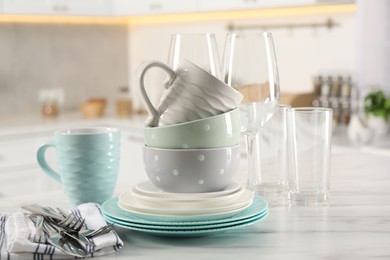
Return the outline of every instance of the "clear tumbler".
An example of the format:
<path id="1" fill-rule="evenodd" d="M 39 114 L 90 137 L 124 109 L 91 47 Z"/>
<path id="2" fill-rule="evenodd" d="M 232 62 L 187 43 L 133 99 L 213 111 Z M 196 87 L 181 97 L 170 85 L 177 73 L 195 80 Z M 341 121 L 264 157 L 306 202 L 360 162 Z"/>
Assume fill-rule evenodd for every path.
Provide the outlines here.
<path id="1" fill-rule="evenodd" d="M 295 205 L 327 205 L 329 197 L 330 181 L 331 146 L 332 132 L 332 109 L 328 108 L 314 107 L 306 108 L 293 108 L 288 110 L 289 138 L 289 149 L 290 167 L 289 194 L 290 204 Z"/>

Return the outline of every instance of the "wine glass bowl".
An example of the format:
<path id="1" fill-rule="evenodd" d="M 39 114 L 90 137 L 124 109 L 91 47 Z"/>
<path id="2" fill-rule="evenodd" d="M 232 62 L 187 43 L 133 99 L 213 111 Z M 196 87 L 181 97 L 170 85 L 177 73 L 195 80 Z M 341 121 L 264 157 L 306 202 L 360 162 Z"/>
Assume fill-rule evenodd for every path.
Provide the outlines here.
<path id="1" fill-rule="evenodd" d="M 279 78 L 276 57 L 271 33 L 266 32 L 264 33 L 232 33 L 227 36 L 224 55 L 223 72 L 224 78 L 226 83 L 243 94 L 244 98 L 240 106 L 242 119 L 242 128 L 243 132 L 257 132 L 272 116 L 278 106 L 280 93 L 279 88 Z"/>
<path id="2" fill-rule="evenodd" d="M 248 176 L 247 187 L 255 191 L 258 187 L 261 179 L 259 160 L 260 156 L 259 141 L 258 134 L 262 127 L 266 125 L 277 109 L 280 97 L 280 87 L 277 63 L 272 34 L 267 32 L 261 33 L 232 33 L 228 34 L 226 39 L 223 63 L 222 74 L 226 83 L 240 92 L 244 97 L 240 106 L 241 130 L 245 135 L 247 144 L 248 160 Z"/>
<path id="3" fill-rule="evenodd" d="M 168 64 L 173 70 L 177 69 L 182 59 L 186 59 L 192 62 L 208 72 L 219 79 L 221 79 L 220 74 L 220 62 L 215 35 L 211 33 L 180 33 L 171 35 L 171 40 L 168 59 Z"/>

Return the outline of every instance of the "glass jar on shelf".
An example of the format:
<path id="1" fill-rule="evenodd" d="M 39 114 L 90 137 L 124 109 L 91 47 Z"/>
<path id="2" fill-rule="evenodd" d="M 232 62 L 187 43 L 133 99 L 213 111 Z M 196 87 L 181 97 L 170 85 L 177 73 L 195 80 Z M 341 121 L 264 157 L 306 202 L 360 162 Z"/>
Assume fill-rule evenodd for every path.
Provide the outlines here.
<path id="1" fill-rule="evenodd" d="M 122 117 L 124 117 L 132 115 L 133 111 L 132 107 L 132 103 L 129 91 L 129 87 L 127 86 L 122 86 L 118 88 L 118 97 L 116 101 L 116 112 L 117 116 Z"/>
<path id="2" fill-rule="evenodd" d="M 41 112 L 44 117 L 57 117 L 59 114 L 60 110 L 60 106 L 62 106 L 64 99 L 64 93 L 62 89 L 52 88 L 54 89 L 42 89 L 39 93 L 39 98 L 41 105 Z"/>

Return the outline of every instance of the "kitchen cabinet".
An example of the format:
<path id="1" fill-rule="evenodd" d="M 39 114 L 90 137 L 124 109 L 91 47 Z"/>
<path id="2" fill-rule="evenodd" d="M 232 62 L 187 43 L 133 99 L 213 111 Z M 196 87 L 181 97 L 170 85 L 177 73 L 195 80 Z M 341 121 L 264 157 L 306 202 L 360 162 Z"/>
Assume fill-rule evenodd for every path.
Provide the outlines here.
<path id="1" fill-rule="evenodd" d="M 198 10 L 198 1 L 196 0 L 144 0 L 140 1 L 134 0 L 117 0 L 113 3 L 115 4 L 114 10 L 114 14 L 118 16 L 129 16 L 146 15 L 165 14 L 172 13 L 189 12 L 193 12 Z"/>
<path id="2" fill-rule="evenodd" d="M 3 13 L 6 14 L 48 14 L 51 10 L 51 5 L 45 0 L 37 0 L 33 1 L 23 0 L 3 0 Z"/>
<path id="3" fill-rule="evenodd" d="M 196 12 L 204 12 L 254 9 L 278 7 L 301 6 L 319 4 L 327 4 L 348 3 L 355 2 L 352 0 L 296 0 L 292 1 L 286 0 L 275 0 L 273 1 L 265 0 L 174 0 L 3 0 L 2 5 L 3 10 L 0 10 L 3 14 L 16 15 L 30 15 L 37 16 L 41 15 L 58 16 L 108 16 L 112 17 L 131 16 L 153 15 Z"/>
<path id="4" fill-rule="evenodd" d="M 74 16 L 114 16 L 147 15 L 183 12 L 196 11 L 197 7 L 197 0 L 187 0 L 184 2 L 181 0 L 119 0 L 3 0 L 3 14 L 27 15 Z"/>
<path id="5" fill-rule="evenodd" d="M 272 1 L 266 0 L 186 0 L 185 2 L 182 0 L 146 0 L 142 1 L 120 0 L 115 0 L 114 14 L 121 16 L 168 14 L 184 12 L 203 12 L 237 10 L 254 9 L 269 8 L 312 5 L 325 3 L 328 4 L 332 3 L 336 4 L 341 3 L 350 3 L 354 0 L 276 0 Z"/>
<path id="6" fill-rule="evenodd" d="M 81 15 L 96 16 L 109 16 L 113 14 L 112 11 L 112 2 L 109 0 L 66 0 L 64 6 L 68 6 L 69 14 L 72 15 L 77 15 L 83 16 Z"/>
<path id="7" fill-rule="evenodd" d="M 85 16 L 105 16 L 112 15 L 112 2 L 109 0 L 3 0 L 3 13 L 11 15 L 41 15 L 60 16 L 64 15 Z"/>
<path id="8" fill-rule="evenodd" d="M 291 6 L 310 5 L 315 4 L 317 0 L 296 0 L 292 1 L 286 0 L 276 0 L 272 1 L 264 0 L 199 0 L 199 4 L 198 9 L 200 11 L 211 11 L 234 10 L 241 10 L 259 8 L 283 7 Z"/>

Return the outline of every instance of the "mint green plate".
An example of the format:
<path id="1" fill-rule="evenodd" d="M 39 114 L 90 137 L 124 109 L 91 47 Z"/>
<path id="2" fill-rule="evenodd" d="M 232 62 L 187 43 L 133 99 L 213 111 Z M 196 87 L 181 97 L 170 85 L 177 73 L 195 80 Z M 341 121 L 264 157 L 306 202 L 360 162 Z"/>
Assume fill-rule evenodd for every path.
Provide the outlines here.
<path id="1" fill-rule="evenodd" d="M 204 224 L 184 225 L 180 226 L 176 225 L 171 226 L 167 225 L 144 224 L 139 223 L 120 220 L 112 218 L 104 214 L 104 218 L 109 222 L 138 228 L 152 229 L 165 230 L 171 230 L 169 231 L 176 230 L 174 231 L 183 230 L 198 230 L 209 229 L 229 227 L 230 226 L 240 224 L 254 220 L 258 218 L 263 217 L 268 214 L 268 211 L 265 211 L 261 213 L 248 218 L 236 220 L 236 221 L 223 222 L 219 223 L 209 224 Z"/>
<path id="2" fill-rule="evenodd" d="M 255 195 L 252 204 L 247 208 L 239 212 L 227 213 L 214 215 L 194 216 L 170 216 L 156 217 L 152 219 L 148 215 L 146 220 L 141 214 L 135 214 L 119 208 L 118 203 L 118 198 L 111 198 L 102 204 L 101 209 L 105 216 L 109 217 L 113 220 L 117 220 L 134 223 L 148 225 L 171 226 L 185 226 L 206 225 L 232 222 L 249 218 L 267 211 L 268 209 L 268 203 L 262 197 Z"/>
<path id="3" fill-rule="evenodd" d="M 108 223 L 113 223 L 117 226 L 122 228 L 141 232 L 149 234 L 158 236 L 171 237 L 200 237 L 205 236 L 214 235 L 234 229 L 245 227 L 256 223 L 263 219 L 268 215 L 268 211 L 260 216 L 253 219 L 237 224 L 228 225 L 223 227 L 211 228 L 200 229 L 182 230 L 178 230 L 174 229 L 170 230 L 166 229 L 142 228 L 136 227 L 130 224 L 122 224 L 106 219 Z"/>

